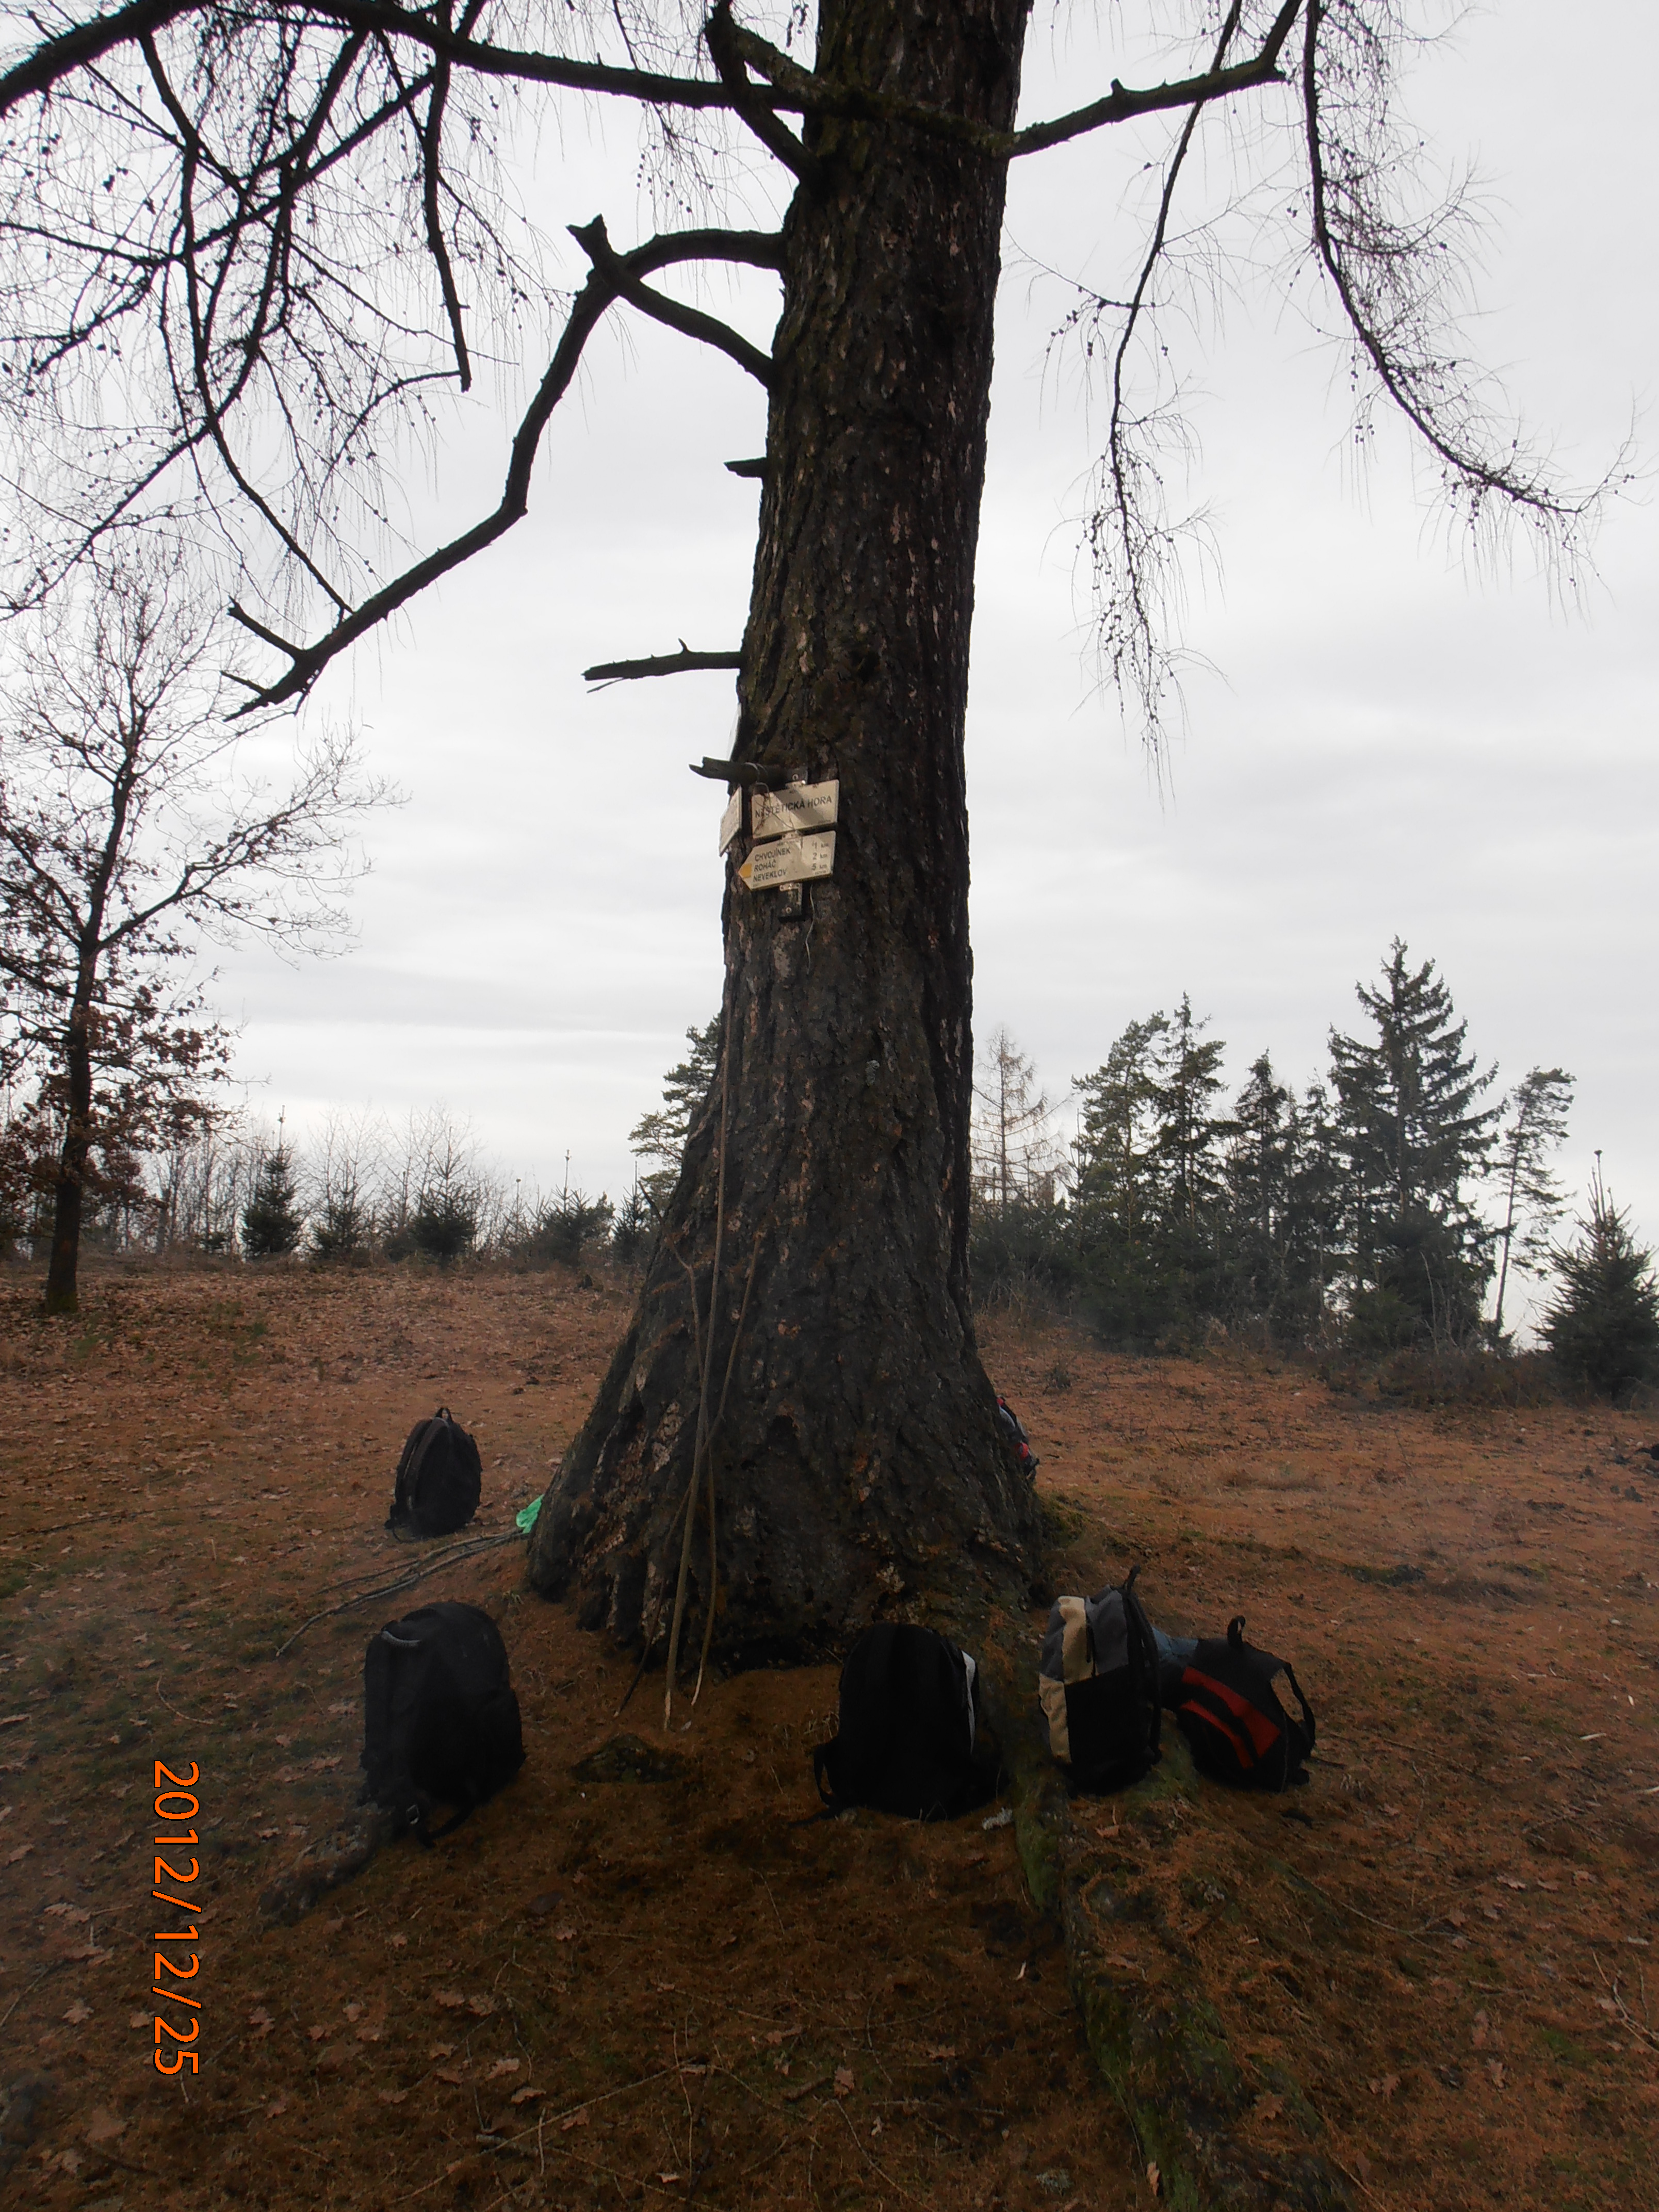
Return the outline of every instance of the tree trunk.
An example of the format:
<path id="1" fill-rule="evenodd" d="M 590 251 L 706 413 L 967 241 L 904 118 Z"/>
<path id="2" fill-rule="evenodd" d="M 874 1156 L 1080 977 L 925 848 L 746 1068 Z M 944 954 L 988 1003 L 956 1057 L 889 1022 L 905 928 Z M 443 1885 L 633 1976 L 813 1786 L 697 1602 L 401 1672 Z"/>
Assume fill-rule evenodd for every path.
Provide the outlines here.
<path id="1" fill-rule="evenodd" d="M 77 1005 L 71 1015 L 65 1051 L 67 1112 L 56 1184 L 53 1227 L 44 1303 L 47 1313 L 71 1313 L 78 1310 L 77 1273 L 85 1180 L 89 1160 L 93 1085 L 88 1008 Z"/>
<path id="2" fill-rule="evenodd" d="M 697 1348 L 712 1307 L 711 1414 L 747 1304 L 712 1458 L 719 1504 L 715 1650 L 729 1662 L 828 1652 L 873 1616 L 948 1590 L 957 1600 L 1029 1580 L 1036 1542 L 1033 1501 L 1002 1432 L 975 1344 L 967 1278 L 972 1057 L 963 740 L 974 563 L 982 484 L 1004 183 L 1002 167 L 899 130 L 829 122 L 808 133 L 830 179 L 822 198 L 803 188 L 786 221 L 784 283 L 753 593 L 739 684 L 738 756 L 842 787 L 833 878 L 752 894 L 727 869 L 723 1071 L 690 1133 L 681 1176 L 628 1334 L 543 1509 L 531 1551 L 531 1577 L 550 1595 L 575 1589 L 581 1621 L 630 1642 L 667 1630 L 698 1423 Z M 1025 0 L 973 0 L 941 10 L 913 0 L 844 0 L 823 10 L 819 69 L 1006 127 L 1016 106 Z M 711 1589 L 706 1516 L 691 1553 L 690 1620 L 699 1633 Z"/>

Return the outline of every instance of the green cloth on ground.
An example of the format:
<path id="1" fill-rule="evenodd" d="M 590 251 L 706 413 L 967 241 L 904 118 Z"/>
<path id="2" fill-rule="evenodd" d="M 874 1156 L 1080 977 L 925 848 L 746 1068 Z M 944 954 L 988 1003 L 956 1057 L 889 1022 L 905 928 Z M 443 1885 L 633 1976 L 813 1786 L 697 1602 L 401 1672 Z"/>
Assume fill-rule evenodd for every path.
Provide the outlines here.
<path id="1" fill-rule="evenodd" d="M 534 1527 L 543 1502 L 542 1497 L 538 1496 L 516 1515 L 515 1522 L 520 1532 L 527 1535 Z"/>

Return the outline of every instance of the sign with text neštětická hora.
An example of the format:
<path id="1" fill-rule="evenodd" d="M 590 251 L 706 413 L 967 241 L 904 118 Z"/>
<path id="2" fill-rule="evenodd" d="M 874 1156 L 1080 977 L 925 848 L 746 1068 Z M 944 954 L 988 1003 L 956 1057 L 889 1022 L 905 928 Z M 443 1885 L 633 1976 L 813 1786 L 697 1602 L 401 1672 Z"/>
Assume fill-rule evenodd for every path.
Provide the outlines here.
<path id="1" fill-rule="evenodd" d="M 823 830 L 834 826 L 838 819 L 839 779 L 833 779 L 817 784 L 793 782 L 777 791 L 756 790 L 751 805 L 751 835 L 757 839 L 772 838 L 789 832 Z"/>

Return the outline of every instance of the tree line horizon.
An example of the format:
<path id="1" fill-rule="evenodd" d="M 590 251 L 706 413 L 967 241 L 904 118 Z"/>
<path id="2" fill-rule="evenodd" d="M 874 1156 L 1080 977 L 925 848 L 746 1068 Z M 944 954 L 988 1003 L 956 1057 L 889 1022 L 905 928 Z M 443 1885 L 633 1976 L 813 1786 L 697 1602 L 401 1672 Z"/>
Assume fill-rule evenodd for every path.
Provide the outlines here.
<path id="1" fill-rule="evenodd" d="M 1471 1049 L 1445 981 L 1395 939 L 1374 986 L 1356 982 L 1361 1035 L 1329 1030 L 1329 1072 L 1295 1089 L 1264 1048 L 1229 1099 L 1223 1041 L 1189 998 L 1126 1023 L 1101 1064 L 1054 1101 L 1006 1025 L 994 1029 L 977 1054 L 972 1151 L 972 1281 L 980 1310 L 1038 1303 L 1073 1313 L 1117 1349 L 1185 1352 L 1218 1334 L 1382 1357 L 1401 1351 L 1515 1351 L 1519 1332 L 1507 1322 L 1519 1284 L 1557 1291 L 1539 1317 L 1547 1343 L 1577 1263 L 1612 1264 L 1640 1309 L 1650 1261 L 1596 1173 L 1571 1245 L 1559 1235 L 1572 1206 L 1552 1164 L 1566 1136 L 1575 1079 L 1564 1068 L 1535 1065 L 1507 1089 Z M 688 1057 L 665 1072 L 662 1099 L 629 1129 L 635 1181 L 619 1202 L 570 1183 L 550 1192 L 490 1164 L 467 1124 L 440 1105 L 410 1114 L 406 1128 L 336 1108 L 301 1145 L 222 1109 L 105 1194 L 88 1230 L 93 1245 L 316 1261 L 495 1259 L 527 1267 L 580 1266 L 604 1253 L 629 1269 L 646 1262 L 691 1127 L 719 1079 L 720 1018 L 687 1029 Z M 0 1223 L 9 1245 L 46 1234 L 44 1219 L 29 1227 L 14 1170 Z M 1617 1355 L 1613 1386 L 1648 1370 L 1640 1344 Z M 1069 1139 L 1058 1127 L 1068 1103 L 1079 1111 Z"/>

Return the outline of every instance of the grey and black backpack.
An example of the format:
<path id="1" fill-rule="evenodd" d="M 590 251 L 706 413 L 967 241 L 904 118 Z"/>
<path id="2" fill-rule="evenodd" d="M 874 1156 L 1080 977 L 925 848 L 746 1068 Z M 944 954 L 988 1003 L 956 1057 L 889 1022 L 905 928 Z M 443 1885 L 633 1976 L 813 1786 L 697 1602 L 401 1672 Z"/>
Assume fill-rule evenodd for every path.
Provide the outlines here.
<path id="1" fill-rule="evenodd" d="M 1053 1756 L 1070 1771 L 1075 1786 L 1088 1791 L 1113 1791 L 1139 1781 L 1160 1758 L 1161 1714 L 1159 1657 L 1152 1624 L 1133 1589 L 1137 1568 L 1120 1588 L 1106 1588 L 1092 1597 L 1061 1596 L 1051 1608 L 1042 1656 L 1038 1691 Z"/>
<path id="2" fill-rule="evenodd" d="M 447 1407 L 441 1407 L 432 1418 L 418 1422 L 406 1440 L 396 1472 L 393 1503 L 386 1526 L 391 1533 L 427 1538 L 452 1534 L 466 1525 L 476 1515 L 481 1496 L 482 1462 L 474 1437 L 454 1420 Z"/>

